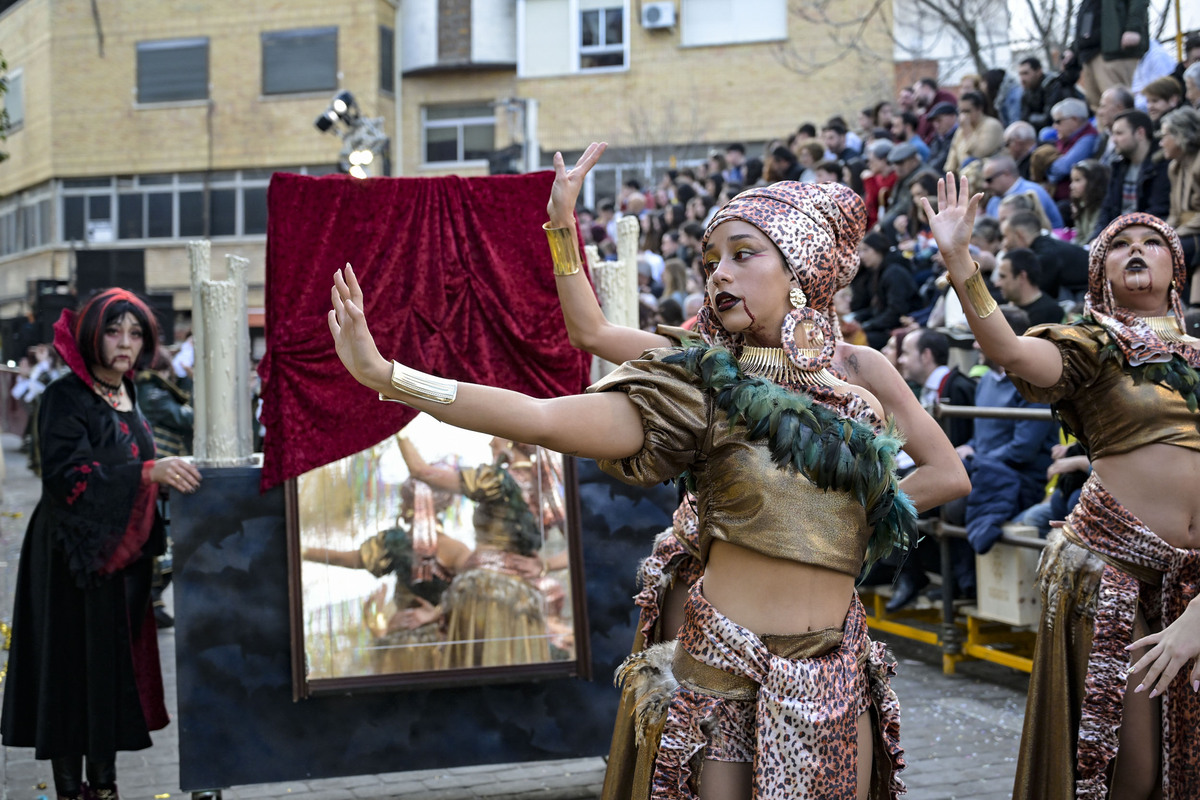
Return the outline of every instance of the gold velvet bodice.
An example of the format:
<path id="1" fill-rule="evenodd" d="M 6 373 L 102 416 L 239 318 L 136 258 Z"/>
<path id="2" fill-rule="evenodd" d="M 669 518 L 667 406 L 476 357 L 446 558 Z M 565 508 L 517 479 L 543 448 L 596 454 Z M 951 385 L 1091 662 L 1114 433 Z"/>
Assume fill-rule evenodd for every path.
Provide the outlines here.
<path id="1" fill-rule="evenodd" d="M 792 468 L 778 469 L 772 461 L 765 439 L 750 441 L 744 424 L 731 424 L 693 374 L 683 366 L 663 364 L 661 359 L 677 351 L 672 349 L 650 350 L 639 360 L 629 361 L 587 391 L 624 391 L 635 404 L 641 416 L 645 437 L 642 450 L 627 459 L 597 462 L 603 471 L 631 484 L 649 486 L 672 479 L 689 469 L 695 478 L 702 560 L 706 558 L 713 539 L 725 541 L 767 556 L 821 567 L 858 577 L 871 533 L 867 526 L 865 508 L 848 492 L 820 489 Z"/>
<path id="2" fill-rule="evenodd" d="M 1046 339 L 1058 347 L 1063 359 L 1063 375 L 1053 387 L 1035 387 L 1015 376 L 1009 376 L 1022 394 L 1032 402 L 1054 403 L 1058 413 L 1088 451 L 1092 459 L 1128 452 L 1149 444 L 1169 444 L 1200 451 L 1200 416 L 1190 411 L 1184 398 L 1175 390 L 1147 381 L 1137 382 L 1126 373 L 1118 359 L 1101 360 L 1101 352 L 1112 340 L 1100 325 L 1044 325 L 1031 328 L 1026 335 Z"/>

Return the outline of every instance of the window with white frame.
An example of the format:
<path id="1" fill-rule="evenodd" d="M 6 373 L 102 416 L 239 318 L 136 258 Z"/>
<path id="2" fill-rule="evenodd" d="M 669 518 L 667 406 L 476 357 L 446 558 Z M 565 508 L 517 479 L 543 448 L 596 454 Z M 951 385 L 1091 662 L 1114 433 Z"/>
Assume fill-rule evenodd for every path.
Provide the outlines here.
<path id="1" fill-rule="evenodd" d="M 0 257 L 52 244 L 52 207 L 53 193 L 51 184 L 46 183 L 10 196 L 0 203 Z"/>
<path id="2" fill-rule="evenodd" d="M 565 75 L 583 72 L 623 71 L 630 65 L 630 0 L 518 0 L 518 75 L 523 78 Z"/>
<path id="3" fill-rule="evenodd" d="M 338 28 L 334 27 L 319 28 L 265 32 L 261 33 L 262 63 L 262 94 L 267 95 L 327 91 L 337 89 L 338 54 L 337 45 Z"/>
<path id="4" fill-rule="evenodd" d="M 427 106 L 422 109 L 422 131 L 424 163 L 432 165 L 486 161 L 495 148 L 495 111 L 490 101 L 471 104 Z"/>
<path id="5" fill-rule="evenodd" d="M 787 0 L 680 0 L 680 38 L 682 46 L 703 46 L 786 40 L 788 36 L 787 15 Z"/>
<path id="6" fill-rule="evenodd" d="M 621 4 L 613 5 L 610 0 L 580 0 L 579 23 L 579 70 L 588 70 L 626 67 L 625 9 Z"/>
<path id="7" fill-rule="evenodd" d="M 5 76 L 7 87 L 3 97 L 3 106 L 7 114 L 8 127 L 10 131 L 16 130 L 22 126 L 25 118 L 24 105 L 23 70 L 13 70 Z"/>
<path id="8" fill-rule="evenodd" d="M 137 103 L 143 104 L 200 100 L 208 99 L 209 69 L 209 41 L 207 37 L 138 42 L 136 46 L 137 60 Z"/>

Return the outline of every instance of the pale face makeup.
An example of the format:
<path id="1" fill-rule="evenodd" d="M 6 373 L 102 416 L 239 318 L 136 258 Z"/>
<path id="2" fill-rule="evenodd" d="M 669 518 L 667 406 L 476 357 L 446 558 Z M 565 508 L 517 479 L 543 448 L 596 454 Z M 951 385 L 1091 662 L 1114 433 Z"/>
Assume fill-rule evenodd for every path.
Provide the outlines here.
<path id="1" fill-rule="evenodd" d="M 1151 314 L 1165 314 L 1168 301 L 1168 288 L 1173 276 L 1173 263 L 1170 249 L 1164 237 L 1154 229 L 1139 225 L 1125 228 L 1113 239 L 1105 259 L 1105 275 L 1111 283 L 1114 301 L 1119 305 L 1134 311 Z"/>
<path id="2" fill-rule="evenodd" d="M 106 327 L 103 336 L 101 352 L 102 365 L 97 365 L 92 369 L 97 376 L 109 383 L 120 383 L 121 376 L 133 368 L 142 350 L 143 336 L 142 328 L 133 315 L 127 312 Z"/>

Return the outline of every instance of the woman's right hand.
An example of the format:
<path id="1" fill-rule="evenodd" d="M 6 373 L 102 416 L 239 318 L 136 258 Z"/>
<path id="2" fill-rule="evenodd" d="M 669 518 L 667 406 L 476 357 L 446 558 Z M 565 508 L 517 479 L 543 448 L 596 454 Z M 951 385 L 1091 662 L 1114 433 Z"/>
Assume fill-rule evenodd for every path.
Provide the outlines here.
<path id="1" fill-rule="evenodd" d="M 550 228 L 574 227 L 574 210 L 585 176 L 596 163 L 607 148 L 607 144 L 593 142 L 586 149 L 572 169 L 567 171 L 561 152 L 556 152 L 553 159 L 555 175 L 547 208 Z"/>
<path id="2" fill-rule="evenodd" d="M 157 460 L 151 469 L 150 476 L 151 481 L 160 485 L 175 489 L 184 493 L 192 493 L 199 487 L 201 480 L 200 471 L 189 461 L 180 457 L 166 457 Z"/>
<path id="3" fill-rule="evenodd" d="M 968 182 L 965 176 L 957 180 L 953 173 L 947 173 L 946 177 L 939 180 L 937 196 L 938 209 L 935 213 L 927 197 L 920 198 L 920 203 L 949 273 L 958 282 L 965 280 L 975 269 L 968 250 L 975 220 L 982 197 L 981 192 L 970 196 Z"/>

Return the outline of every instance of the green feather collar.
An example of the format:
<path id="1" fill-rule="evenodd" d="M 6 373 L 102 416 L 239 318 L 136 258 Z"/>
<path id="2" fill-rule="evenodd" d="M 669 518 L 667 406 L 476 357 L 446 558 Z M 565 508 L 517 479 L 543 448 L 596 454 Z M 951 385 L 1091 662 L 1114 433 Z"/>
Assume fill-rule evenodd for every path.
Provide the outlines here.
<path id="1" fill-rule="evenodd" d="M 744 423 L 751 440 L 767 439 L 773 462 L 781 469 L 793 468 L 821 489 L 851 492 L 866 509 L 868 524 L 874 529 L 866 552 L 869 565 L 897 548 L 905 550 L 916 541 L 916 513 L 908 497 L 899 489 L 894 458 L 903 443 L 892 420 L 881 434 L 859 422 L 841 417 L 803 392 L 794 392 L 763 378 L 745 376 L 730 352 L 723 347 L 695 345 L 663 359 L 664 363 L 680 365 L 699 377 L 702 387 L 715 393 L 715 401 L 732 423 Z M 691 491 L 695 489 L 692 475 L 681 476 Z"/>

